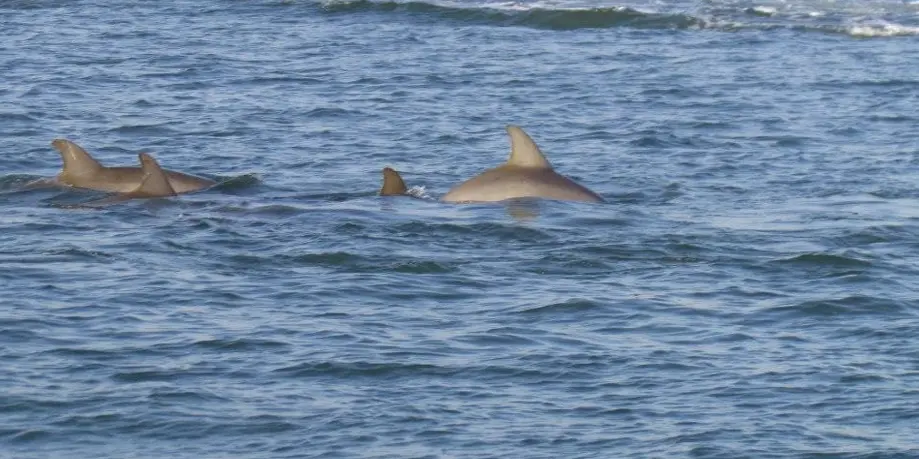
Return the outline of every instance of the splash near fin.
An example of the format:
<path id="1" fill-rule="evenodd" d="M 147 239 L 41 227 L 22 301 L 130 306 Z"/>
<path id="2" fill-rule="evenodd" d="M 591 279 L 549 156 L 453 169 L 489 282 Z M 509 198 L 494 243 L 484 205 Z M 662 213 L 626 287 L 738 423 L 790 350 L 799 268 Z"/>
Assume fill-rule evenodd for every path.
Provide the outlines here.
<path id="1" fill-rule="evenodd" d="M 506 164 L 512 166 L 546 169 L 552 169 L 551 165 L 542 153 L 539 148 L 529 135 L 524 130 L 517 126 L 512 125 L 508 125 L 506 129 L 510 137 L 511 145 L 511 151 L 510 156 Z"/>
<path id="2" fill-rule="evenodd" d="M 383 176 L 383 184 L 379 194 L 382 196 L 399 195 L 403 195 L 407 193 L 407 188 L 399 173 L 391 168 L 387 167 L 382 170 Z"/>
<path id="3" fill-rule="evenodd" d="M 103 169 L 103 166 L 81 147 L 71 141 L 64 139 L 56 139 L 50 144 L 60 152 L 63 162 L 62 174 L 76 176 L 85 176 L 94 174 Z"/>
<path id="4" fill-rule="evenodd" d="M 139 187 L 129 194 L 138 197 L 153 197 L 176 196 L 176 193 L 169 182 L 167 176 L 153 157 L 146 153 L 140 153 L 139 158 L 144 175 Z"/>

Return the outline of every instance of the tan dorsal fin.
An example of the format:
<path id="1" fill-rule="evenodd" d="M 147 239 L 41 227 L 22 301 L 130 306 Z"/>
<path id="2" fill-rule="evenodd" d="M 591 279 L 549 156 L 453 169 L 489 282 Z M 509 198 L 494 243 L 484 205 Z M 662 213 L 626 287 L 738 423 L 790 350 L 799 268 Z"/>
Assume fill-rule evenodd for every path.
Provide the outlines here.
<path id="1" fill-rule="evenodd" d="M 50 144 L 60 152 L 63 162 L 62 174 L 73 176 L 82 176 L 91 175 L 96 173 L 103 169 L 103 166 L 81 147 L 71 141 L 64 139 L 56 139 Z"/>
<path id="2" fill-rule="evenodd" d="M 146 153 L 140 153 L 139 158 L 144 175 L 139 187 L 130 194 L 140 197 L 152 197 L 175 196 L 176 193 L 169 182 L 165 173 L 154 158 L 150 155 Z"/>
<path id="3" fill-rule="evenodd" d="M 383 176 L 383 184 L 379 194 L 382 196 L 399 195 L 403 195 L 407 193 L 407 188 L 399 173 L 390 167 L 387 167 L 382 170 Z"/>
<path id="4" fill-rule="evenodd" d="M 517 126 L 512 125 L 508 125 L 506 129 L 510 137 L 511 145 L 511 153 L 506 165 L 522 167 L 546 169 L 552 169 L 551 165 L 542 153 L 539 148 L 529 135 L 524 130 Z"/>

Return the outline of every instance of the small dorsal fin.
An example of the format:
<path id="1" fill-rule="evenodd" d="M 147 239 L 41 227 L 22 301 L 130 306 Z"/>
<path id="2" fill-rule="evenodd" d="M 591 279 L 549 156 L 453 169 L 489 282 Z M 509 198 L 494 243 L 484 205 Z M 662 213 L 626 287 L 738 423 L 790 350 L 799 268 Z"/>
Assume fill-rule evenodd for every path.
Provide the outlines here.
<path id="1" fill-rule="evenodd" d="M 539 148 L 529 135 L 524 130 L 517 126 L 512 125 L 508 125 L 506 129 L 510 137 L 511 145 L 511 153 L 506 165 L 533 168 L 552 169 L 551 165 L 542 153 Z"/>
<path id="2" fill-rule="evenodd" d="M 144 175 L 139 187 L 130 194 L 140 197 L 152 197 L 175 196 L 176 193 L 169 182 L 165 173 L 153 157 L 146 153 L 140 153 L 139 158 Z"/>
<path id="3" fill-rule="evenodd" d="M 397 195 L 403 195 L 407 193 L 407 188 L 399 173 L 390 167 L 385 167 L 382 172 L 383 174 L 383 184 L 380 193 L 381 196 Z"/>
<path id="4" fill-rule="evenodd" d="M 63 162 L 62 174 L 76 176 L 82 176 L 94 174 L 103 169 L 103 166 L 81 147 L 71 141 L 64 139 L 56 139 L 50 144 L 60 152 Z"/>

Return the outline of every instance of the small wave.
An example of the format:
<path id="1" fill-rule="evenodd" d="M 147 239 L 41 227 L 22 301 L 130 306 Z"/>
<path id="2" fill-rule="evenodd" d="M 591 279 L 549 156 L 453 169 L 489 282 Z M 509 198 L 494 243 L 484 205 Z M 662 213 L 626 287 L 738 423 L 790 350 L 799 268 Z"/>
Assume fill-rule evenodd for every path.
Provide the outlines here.
<path id="1" fill-rule="evenodd" d="M 788 259 L 780 260 L 780 262 L 796 265 L 811 266 L 823 266 L 843 268 L 849 268 L 870 267 L 872 263 L 846 256 L 823 253 L 808 253 Z"/>
<path id="2" fill-rule="evenodd" d="M 895 300 L 871 296 L 853 295 L 835 299 L 815 300 L 805 301 L 797 304 L 774 307 L 764 311 L 770 314 L 777 313 L 798 318 L 804 317 L 817 318 L 857 315 L 872 315 L 891 316 L 910 312 L 910 307 L 907 301 Z"/>
<path id="3" fill-rule="evenodd" d="M 412 1 L 333 0 L 322 3 L 322 10 L 328 13 L 357 13 L 364 12 L 387 13 L 393 12 L 414 15 L 422 15 L 471 23 L 512 26 L 520 26 L 558 30 L 566 30 L 628 26 L 643 28 L 682 29 L 704 26 L 704 21 L 693 16 L 682 14 L 668 14 L 645 12 L 626 7 L 564 8 L 522 7 L 518 5 L 508 7 L 496 5 L 480 6 L 458 6 Z"/>
<path id="4" fill-rule="evenodd" d="M 336 107 L 319 107 L 321 108 L 316 108 L 309 111 L 304 115 L 307 118 L 329 118 L 344 117 L 361 114 L 359 112 Z"/>
<path id="5" fill-rule="evenodd" d="M 518 312 L 526 314 L 547 314 L 551 315 L 574 314 L 584 311 L 592 310 L 603 306 L 598 303 L 588 300 L 570 300 L 558 303 L 553 303 L 545 305 L 537 306 L 525 309 Z"/>
<path id="6" fill-rule="evenodd" d="M 755 6 L 746 10 L 747 13 L 752 15 L 770 17 L 776 15 L 778 11 L 775 7 L 765 6 Z"/>
<path id="7" fill-rule="evenodd" d="M 23 174 L 10 174 L 12 175 L 0 176 L 0 193 L 26 191 L 37 189 L 41 189 L 50 188 L 55 186 L 54 182 L 50 179 L 39 176 Z"/>

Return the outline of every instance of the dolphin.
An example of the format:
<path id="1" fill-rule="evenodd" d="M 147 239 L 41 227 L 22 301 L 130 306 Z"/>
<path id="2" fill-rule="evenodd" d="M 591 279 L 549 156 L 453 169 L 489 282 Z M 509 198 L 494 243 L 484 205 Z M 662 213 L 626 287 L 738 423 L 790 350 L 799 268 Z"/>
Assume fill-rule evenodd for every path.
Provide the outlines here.
<path id="1" fill-rule="evenodd" d="M 399 173 L 390 167 L 385 167 L 382 172 L 383 174 L 383 184 L 379 193 L 382 196 L 407 195 L 407 188 Z"/>
<path id="2" fill-rule="evenodd" d="M 110 197 L 80 205 L 80 207 L 97 207 L 116 203 L 132 199 L 140 199 L 176 196 L 178 194 L 171 185 L 166 173 L 152 156 L 146 153 L 140 153 L 138 156 L 141 166 L 140 168 L 143 174 L 140 184 L 133 190 Z"/>
<path id="3" fill-rule="evenodd" d="M 59 151 L 63 160 L 63 168 L 56 178 L 58 184 L 101 191 L 124 193 L 135 193 L 142 189 L 143 182 L 150 174 L 148 169 L 144 169 L 145 161 L 141 155 L 141 167 L 107 167 L 103 166 L 81 147 L 66 139 L 56 139 L 50 144 Z M 199 190 L 213 186 L 215 182 L 208 179 L 174 171 L 162 170 L 157 164 L 156 168 L 161 170 L 174 194 L 180 194 Z M 156 164 L 149 155 L 145 156 Z"/>
<path id="4" fill-rule="evenodd" d="M 440 200 L 453 203 L 470 202 L 491 202 L 517 198 L 544 198 L 558 200 L 596 202 L 604 202 L 601 197 L 587 188 L 556 172 L 529 135 L 518 126 L 508 125 L 506 129 L 510 137 L 511 147 L 510 156 L 506 163 L 486 171 L 454 187 Z M 380 195 L 407 194 L 404 182 L 396 171 L 388 167 L 383 170 L 384 182 Z"/>
<path id="5" fill-rule="evenodd" d="M 175 196 L 178 194 L 172 186 L 166 173 L 151 155 L 142 152 L 138 156 L 141 165 L 141 169 L 144 175 L 139 186 L 134 190 L 124 194 L 125 197 L 134 198 L 150 198 Z"/>

